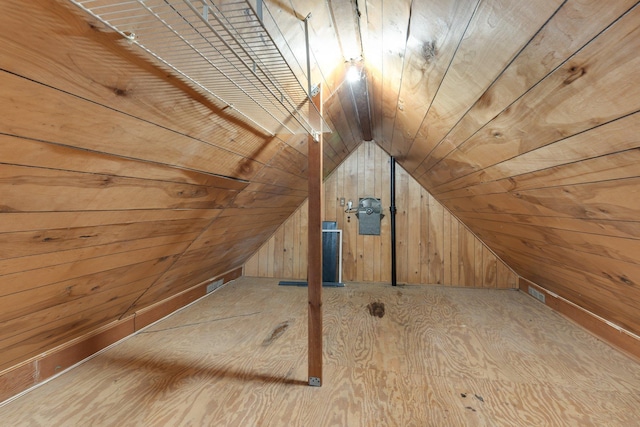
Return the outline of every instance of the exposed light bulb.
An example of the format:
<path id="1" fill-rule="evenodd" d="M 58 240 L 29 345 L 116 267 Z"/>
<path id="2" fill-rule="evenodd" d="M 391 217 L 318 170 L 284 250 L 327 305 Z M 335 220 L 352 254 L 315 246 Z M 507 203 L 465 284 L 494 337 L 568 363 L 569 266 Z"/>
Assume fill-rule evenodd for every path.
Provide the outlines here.
<path id="1" fill-rule="evenodd" d="M 346 77 L 349 82 L 354 83 L 360 80 L 361 79 L 361 75 L 360 71 L 357 66 L 353 65 L 349 68 Z"/>

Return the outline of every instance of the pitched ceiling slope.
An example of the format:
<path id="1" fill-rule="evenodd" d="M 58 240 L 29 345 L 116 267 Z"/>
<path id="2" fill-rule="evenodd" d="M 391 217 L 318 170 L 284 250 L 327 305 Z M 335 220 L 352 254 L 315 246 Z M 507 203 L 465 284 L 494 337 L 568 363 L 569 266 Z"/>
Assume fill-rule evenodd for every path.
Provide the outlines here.
<path id="1" fill-rule="evenodd" d="M 266 136 L 231 118 L 120 38 L 65 0 L 41 0 L 26 2 L 5 1 L 0 19 L 0 195 L 0 371 L 46 351 L 242 264 L 306 198 L 306 135 Z M 320 81 L 331 106 L 330 123 L 337 131 L 328 136 L 327 173 L 357 146 L 358 130 L 352 130 L 335 79 L 341 77 L 342 67 L 335 73 L 329 62 L 314 66 L 314 79 Z M 337 51 L 334 30 L 320 26 L 315 37 L 320 48 Z M 300 19 L 282 19 L 293 44 L 302 37 Z M 295 18 L 295 11 L 285 10 L 280 13 Z M 321 4 L 311 11 L 322 16 Z"/>
<path id="2" fill-rule="evenodd" d="M 640 151 L 640 8 L 635 0 L 618 2 L 539 0 L 529 2 L 444 0 L 427 2 L 369 0 L 361 7 L 365 56 L 371 81 L 375 139 L 420 183 L 478 235 L 520 275 L 636 334 L 640 334 L 640 221 L 640 181 L 638 163 Z"/>

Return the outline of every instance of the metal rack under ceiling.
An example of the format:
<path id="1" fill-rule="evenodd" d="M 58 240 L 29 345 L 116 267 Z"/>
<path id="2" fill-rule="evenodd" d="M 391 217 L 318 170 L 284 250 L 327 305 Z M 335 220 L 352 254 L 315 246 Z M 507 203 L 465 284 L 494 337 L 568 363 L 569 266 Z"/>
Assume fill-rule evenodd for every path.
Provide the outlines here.
<path id="1" fill-rule="evenodd" d="M 330 130 L 318 113 L 310 114 L 315 109 L 305 89 L 310 86 L 304 73 L 266 6 L 259 0 L 253 4 L 245 0 L 234 0 L 214 3 L 210 0 L 70 0 L 105 24 L 154 57 L 221 108 L 272 135 L 279 133 L 316 133 Z M 276 46 L 274 38 L 285 41 Z M 288 50 L 286 58 L 281 49 Z"/>

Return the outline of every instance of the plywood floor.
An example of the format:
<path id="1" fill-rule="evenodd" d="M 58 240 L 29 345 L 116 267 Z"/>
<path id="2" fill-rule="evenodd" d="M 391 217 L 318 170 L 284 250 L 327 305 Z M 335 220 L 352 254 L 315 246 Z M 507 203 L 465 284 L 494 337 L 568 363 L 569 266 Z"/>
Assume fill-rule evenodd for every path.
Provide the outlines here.
<path id="1" fill-rule="evenodd" d="M 640 365 L 522 293 L 511 291 L 434 287 L 393 287 L 376 284 L 352 284 L 340 289 L 324 288 L 325 346 L 325 375 L 323 388 L 311 388 L 306 384 L 306 288 L 279 287 L 276 280 L 242 278 L 13 402 L 0 408 L 1 425 L 17 426 L 343 426 L 637 426 L 640 421 Z M 381 309 L 369 309 L 371 303 L 384 303 L 384 316 Z"/>

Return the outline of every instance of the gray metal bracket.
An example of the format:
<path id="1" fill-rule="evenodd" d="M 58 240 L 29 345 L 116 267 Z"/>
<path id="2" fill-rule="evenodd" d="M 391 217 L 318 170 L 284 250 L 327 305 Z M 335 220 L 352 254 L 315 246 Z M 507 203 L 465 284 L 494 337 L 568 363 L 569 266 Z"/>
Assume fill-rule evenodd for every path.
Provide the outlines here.
<path id="1" fill-rule="evenodd" d="M 309 377 L 309 384 L 310 386 L 319 387 L 321 386 L 321 379 L 317 377 Z"/>

